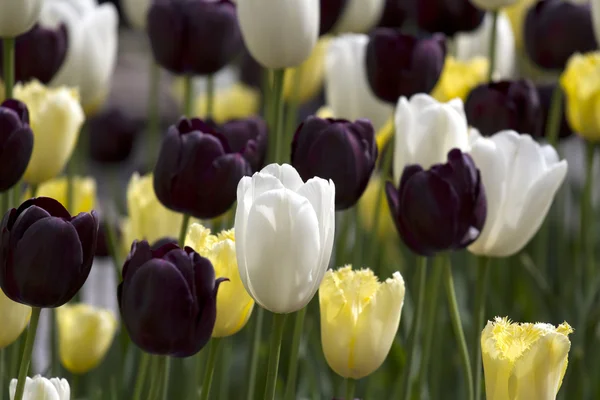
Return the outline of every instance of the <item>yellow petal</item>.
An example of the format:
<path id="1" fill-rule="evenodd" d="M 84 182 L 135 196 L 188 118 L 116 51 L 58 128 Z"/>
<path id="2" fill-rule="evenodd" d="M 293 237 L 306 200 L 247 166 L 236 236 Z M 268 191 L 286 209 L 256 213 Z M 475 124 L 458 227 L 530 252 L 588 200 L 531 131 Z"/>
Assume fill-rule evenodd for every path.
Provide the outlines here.
<path id="1" fill-rule="evenodd" d="M 486 82 L 489 68 L 489 61 L 484 57 L 476 57 L 468 61 L 463 61 L 457 60 L 451 56 L 447 56 L 441 76 L 431 94 L 431 96 L 441 102 L 447 102 L 458 97 L 465 102 L 471 90 L 482 83 Z"/>
<path id="2" fill-rule="evenodd" d="M 29 322 L 31 314 L 31 307 L 15 302 L 10 299 L 0 289 L 0 326 L 2 327 L 0 330 L 0 349 L 4 348 L 13 343 L 21 334 Z"/>
<path id="3" fill-rule="evenodd" d="M 69 211 L 74 215 L 83 212 L 89 212 L 96 208 L 96 180 L 90 177 L 73 177 L 73 209 Z M 38 196 L 50 197 L 56 199 L 66 208 L 67 206 L 67 181 L 66 177 L 59 177 L 43 183 L 38 188 Z M 25 193 L 24 200 L 31 197 L 31 191 L 29 190 Z"/>

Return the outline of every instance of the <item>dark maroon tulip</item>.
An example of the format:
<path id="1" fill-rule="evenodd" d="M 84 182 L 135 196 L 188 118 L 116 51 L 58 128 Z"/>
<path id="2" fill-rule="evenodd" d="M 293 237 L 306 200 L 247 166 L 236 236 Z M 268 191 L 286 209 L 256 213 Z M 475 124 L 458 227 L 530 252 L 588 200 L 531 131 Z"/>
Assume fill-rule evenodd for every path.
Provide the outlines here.
<path id="1" fill-rule="evenodd" d="M 34 307 L 52 308 L 59 307 L 71 300 L 84 284 L 90 272 L 96 248 L 99 221 L 96 212 L 81 213 L 74 217 L 57 201 L 51 198 L 41 197 L 25 201 L 18 209 L 12 209 L 6 213 L 2 221 L 0 236 L 0 287 L 8 297 L 14 301 Z"/>
<path id="2" fill-rule="evenodd" d="M 508 129 L 537 136 L 541 135 L 542 119 L 542 111 L 538 93 L 534 85 L 528 80 L 517 80 L 515 81 L 501 81 L 480 85 L 471 91 L 465 103 L 465 111 L 468 123 L 479 130 L 482 135 L 489 136 L 499 131 Z"/>
<path id="3" fill-rule="evenodd" d="M 324 35 L 328 33 L 334 26 L 337 21 L 342 14 L 349 0 L 320 0 L 320 35 Z"/>
<path id="4" fill-rule="evenodd" d="M 244 119 L 232 120 L 220 126 L 219 130 L 227 140 L 231 151 L 236 153 L 240 153 L 249 163 L 253 172 L 257 172 L 263 167 L 266 155 L 267 145 L 268 128 L 265 120 L 260 117 L 256 116 Z"/>
<path id="5" fill-rule="evenodd" d="M 243 48 L 241 32 L 238 24 L 235 5 L 230 0 L 155 0 L 149 9 L 147 29 L 154 58 L 163 67 L 176 74 L 186 74 L 207 75 L 215 73 L 234 59 Z"/>
<path id="6" fill-rule="evenodd" d="M 172 210 L 190 215 L 200 219 L 209 219 L 214 218 L 226 212 L 236 200 L 237 186 L 242 177 L 253 173 L 250 165 L 241 152 L 233 152 L 226 137 L 199 119 L 188 119 L 182 118 L 177 125 L 171 126 L 163 142 L 157 163 L 154 170 L 154 190 L 161 203 Z"/>
<path id="7" fill-rule="evenodd" d="M 247 49 L 244 49 L 241 56 L 240 67 L 240 73 L 239 78 L 242 83 L 256 89 L 261 90 L 263 86 L 264 69 L 252 56 Z"/>
<path id="8" fill-rule="evenodd" d="M 386 0 L 382 16 L 378 24 L 378 27 L 399 28 L 401 27 L 407 18 L 410 11 L 409 7 L 412 5 L 407 2 L 399 0 Z"/>
<path id="9" fill-rule="evenodd" d="M 88 123 L 89 143 L 89 151 L 91 159 L 100 163 L 118 163 L 128 159 L 132 151 L 135 140 L 140 130 L 140 126 L 130 117 L 123 112 L 120 108 L 114 107 L 104 111 L 90 119 Z"/>
<path id="10" fill-rule="evenodd" d="M 456 33 L 473 31 L 482 23 L 485 12 L 477 8 L 468 0 L 419 0 L 417 3 L 417 23 L 420 28 L 431 33 L 440 32 L 448 36 L 454 36 Z"/>
<path id="11" fill-rule="evenodd" d="M 577 4 L 573 2 L 560 0 L 539 0 L 535 6 L 530 8 L 524 21 L 524 40 L 526 53 L 533 62 L 544 69 L 564 69 L 568 60 L 572 54 L 589 52 L 597 49 L 592 20 L 590 4 Z"/>
<path id="12" fill-rule="evenodd" d="M 552 106 L 552 97 L 557 84 L 546 84 L 544 85 L 538 85 L 536 88 L 539 96 L 542 112 L 542 124 L 541 134 L 545 136 L 547 127 L 548 119 L 550 114 L 550 110 Z M 561 116 L 558 134 L 558 138 L 565 138 L 571 136 L 573 133 L 567 120 L 565 112 L 565 103 L 564 96 L 562 96 L 561 103 Z"/>
<path id="13" fill-rule="evenodd" d="M 342 210 L 352 207 L 363 194 L 374 168 L 377 157 L 377 148 L 375 140 L 375 134 L 372 124 L 368 120 L 360 119 L 353 123 L 346 120 L 324 119 L 309 116 L 298 128 L 293 139 L 291 157 L 292 164 L 304 181 L 317 177 L 325 179 L 331 179 L 335 185 L 336 193 L 335 200 L 336 210 Z"/>
<path id="14" fill-rule="evenodd" d="M 421 39 L 390 28 L 378 28 L 371 33 L 366 52 L 366 59 L 367 73 L 370 86 L 376 96 L 389 103 L 395 104 L 401 96 L 409 97 L 417 93 L 428 93 L 435 87 L 443 68 L 446 52 L 444 35 L 436 34 L 429 38 Z"/>
<path id="15" fill-rule="evenodd" d="M 189 357 L 199 352 L 211 338 L 216 318 L 216 298 L 219 284 L 226 279 L 215 279 L 215 272 L 210 261 L 187 247 L 183 250 L 171 242 L 153 251 L 147 241 L 133 242 L 131 251 L 123 268 L 123 281 L 118 288 L 118 300 L 123 322 L 133 342 L 144 351 L 153 354 L 181 357 Z"/>
<path id="16" fill-rule="evenodd" d="M 49 83 L 59 70 L 65 59 L 68 46 L 68 36 L 66 26 L 63 24 L 53 28 L 42 27 L 37 23 L 30 31 L 16 38 L 15 47 L 15 80 L 19 82 L 27 82 L 31 80 L 36 79 L 45 84 Z M 2 64 L 2 43 L 0 43 L 0 73 L 3 73 Z"/>
<path id="17" fill-rule="evenodd" d="M 4 192 L 14 186 L 22 177 L 26 169 L 32 155 L 34 136 L 29 124 L 29 117 L 28 110 L 25 104 L 17 100 L 10 99 L 3 102 L 0 106 L 0 192 Z"/>
<path id="18" fill-rule="evenodd" d="M 405 244 L 414 252 L 423 256 L 431 256 L 439 252 L 464 248 L 477 239 L 484 225 L 487 212 L 487 205 L 484 187 L 481 181 L 480 173 L 470 156 L 455 148 L 448 153 L 448 163 L 433 165 L 428 171 L 417 165 L 407 165 L 401 177 L 398 191 L 389 181 L 386 186 L 387 200 L 398 232 Z"/>

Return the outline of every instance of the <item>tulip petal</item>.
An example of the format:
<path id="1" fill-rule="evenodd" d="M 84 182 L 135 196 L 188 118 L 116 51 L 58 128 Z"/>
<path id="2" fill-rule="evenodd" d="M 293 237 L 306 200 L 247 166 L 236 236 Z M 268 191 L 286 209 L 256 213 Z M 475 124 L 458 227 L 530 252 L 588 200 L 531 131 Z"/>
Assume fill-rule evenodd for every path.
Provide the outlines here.
<path id="1" fill-rule="evenodd" d="M 260 174 L 269 174 L 275 177 L 282 183 L 284 187 L 293 191 L 297 191 L 304 183 L 302 179 L 298 173 L 295 168 L 288 164 L 278 165 L 280 164 L 271 164 L 262 169 Z"/>

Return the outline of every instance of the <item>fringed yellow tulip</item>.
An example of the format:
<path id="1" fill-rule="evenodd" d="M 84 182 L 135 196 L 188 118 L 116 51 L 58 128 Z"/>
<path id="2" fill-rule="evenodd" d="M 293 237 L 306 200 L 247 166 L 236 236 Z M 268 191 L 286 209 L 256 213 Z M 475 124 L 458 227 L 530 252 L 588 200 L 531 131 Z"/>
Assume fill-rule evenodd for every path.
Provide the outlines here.
<path id="1" fill-rule="evenodd" d="M 95 179 L 90 177 L 73 177 L 73 209 L 69 211 L 73 214 L 77 214 L 83 212 L 89 212 L 96 207 L 96 192 L 97 188 Z M 63 206 L 67 207 L 67 181 L 66 177 L 61 177 L 42 183 L 38 189 L 37 196 L 50 197 L 59 201 Z M 25 194 L 24 200 L 32 197 L 29 189 Z"/>
<path id="2" fill-rule="evenodd" d="M 349 265 L 336 271 L 328 270 L 319 288 L 319 298 L 321 318 L 321 338 L 325 357 L 330 367 L 339 375 L 345 378 L 360 379 L 372 373 L 382 365 L 388 354 L 398 329 L 404 300 L 405 288 L 403 279 L 398 271 L 392 277 L 381 284 L 371 270 L 367 269 L 354 272 Z"/>
<path id="3" fill-rule="evenodd" d="M 560 83 L 566 95 L 566 110 L 568 122 L 573 130 L 589 141 L 600 141 L 600 52 L 592 52 L 585 54 L 576 54 L 571 57 L 560 79 Z"/>
<path id="4" fill-rule="evenodd" d="M 224 231 L 215 236 L 211 234 L 210 230 L 199 224 L 192 224 L 189 228 L 185 243 L 201 255 L 208 258 L 213 265 L 216 277 L 223 277 L 228 278 L 229 282 L 222 284 L 219 288 L 217 296 L 217 316 L 212 336 L 217 338 L 230 336 L 240 331 L 246 324 L 252 312 L 254 301 L 244 288 L 237 265 L 234 232 L 233 230 Z"/>
<path id="5" fill-rule="evenodd" d="M 484 57 L 476 57 L 466 61 L 460 61 L 451 56 L 447 56 L 441 76 L 431 94 L 432 97 L 441 102 L 447 102 L 453 99 L 458 98 L 465 101 L 471 90 L 480 84 L 486 82 L 489 68 L 489 61 Z"/>
<path id="6" fill-rule="evenodd" d="M 0 289 L 0 349 L 4 348 L 13 343 L 21 334 L 29 322 L 31 314 L 31 307 L 12 301 Z"/>
<path id="7" fill-rule="evenodd" d="M 287 69 L 285 74 L 283 96 L 286 101 L 297 101 L 298 104 L 303 104 L 315 97 L 322 88 L 325 74 L 325 58 L 330 40 L 326 35 L 318 41 L 309 58 L 302 64 L 298 67 Z"/>
<path id="8" fill-rule="evenodd" d="M 568 365 L 568 353 L 571 345 L 568 335 L 573 332 L 571 328 L 566 322 L 557 327 L 543 323 L 513 323 L 507 319 L 497 317 L 493 322 L 489 322 L 482 332 L 481 341 L 487 400 L 555 400 Z"/>
<path id="9" fill-rule="evenodd" d="M 260 92 L 256 89 L 240 82 L 225 88 L 217 88 L 214 94 L 213 113 L 212 118 L 218 125 L 234 119 L 241 119 L 259 114 L 260 102 Z M 196 103 L 195 114 L 201 118 L 206 118 L 207 97 L 205 92 L 196 97 Z M 183 96 L 183 86 L 179 83 L 175 88 L 181 99 Z"/>
<path id="10" fill-rule="evenodd" d="M 59 343 L 59 352 L 61 361 L 65 368 L 72 373 L 79 374 L 84 374 L 99 365 L 110 347 L 117 329 L 117 320 L 111 311 L 103 309 L 98 309 L 86 304 L 66 305 L 57 309 L 57 319 Z"/>
<path id="11" fill-rule="evenodd" d="M 377 233 L 378 237 L 382 239 L 395 237 L 395 227 L 384 192 L 381 196 L 380 194 L 384 183 L 378 175 L 374 175 L 371 179 L 365 191 L 358 204 L 361 222 L 364 226 L 367 232 L 371 232 L 374 228 L 375 211 L 378 198 L 380 202 L 379 211 L 379 219 Z"/>

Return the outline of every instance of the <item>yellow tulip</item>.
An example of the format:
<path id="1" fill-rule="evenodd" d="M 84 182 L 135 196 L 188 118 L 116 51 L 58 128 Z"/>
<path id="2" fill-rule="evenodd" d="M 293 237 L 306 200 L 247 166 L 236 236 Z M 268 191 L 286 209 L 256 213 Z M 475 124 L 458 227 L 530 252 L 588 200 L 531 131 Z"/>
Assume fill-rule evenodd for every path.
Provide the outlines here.
<path id="1" fill-rule="evenodd" d="M 0 326 L 2 327 L 0 330 L 0 349 L 4 348 L 13 343 L 21 334 L 29 322 L 31 314 L 31 307 L 15 302 L 7 297 L 1 289 L 0 291 Z"/>
<path id="2" fill-rule="evenodd" d="M 234 234 L 233 230 L 224 231 L 215 236 L 211 234 L 210 230 L 199 224 L 192 224 L 189 228 L 185 242 L 186 246 L 192 247 L 197 252 L 210 260 L 215 270 L 215 276 L 230 279 L 220 286 L 217 296 L 217 316 L 212 336 L 217 338 L 230 336 L 240 331 L 246 324 L 252 312 L 254 301 L 244 288 L 237 265 Z"/>
<path id="3" fill-rule="evenodd" d="M 225 88 L 217 88 L 214 94 L 213 113 L 212 118 L 218 125 L 234 119 L 241 119 L 259 114 L 260 102 L 260 91 L 248 85 L 239 82 Z M 205 119 L 206 116 L 207 98 L 206 93 L 203 93 L 196 98 L 195 105 L 195 115 Z M 179 90 L 179 85 L 176 90 L 181 93 L 181 97 L 183 97 L 183 90 Z"/>
<path id="4" fill-rule="evenodd" d="M 486 82 L 489 69 L 489 61 L 484 57 L 476 57 L 466 61 L 460 61 L 451 56 L 447 56 L 441 76 L 430 95 L 440 102 L 447 102 L 455 98 L 459 98 L 464 101 L 472 89 L 481 84 Z"/>
<path id="5" fill-rule="evenodd" d="M 345 378 L 359 379 L 369 375 L 381 366 L 388 354 L 398 329 L 404 300 L 405 290 L 404 280 L 398 271 L 392 277 L 381 284 L 370 269 L 355 271 L 349 265 L 336 271 L 328 270 L 319 288 L 319 299 L 321 319 L 321 335 L 323 350 L 329 366 L 339 375 Z"/>
<path id="6" fill-rule="evenodd" d="M 568 121 L 572 129 L 586 139 L 590 141 L 600 141 L 600 52 L 592 52 L 584 54 L 576 54 L 571 57 L 560 79 L 561 85 L 566 95 L 566 112 Z"/>
<path id="7" fill-rule="evenodd" d="M 285 73 L 283 93 L 284 99 L 289 102 L 296 100 L 298 104 L 303 104 L 315 97 L 322 88 L 325 74 L 325 59 L 330 38 L 324 35 L 317 43 L 308 59 L 298 67 L 292 68 L 288 68 Z"/>
<path id="8" fill-rule="evenodd" d="M 543 323 L 513 323 L 507 319 L 497 317 L 493 322 L 489 321 L 482 333 L 481 341 L 487 400 L 555 400 L 567 368 L 570 343 L 568 335 L 574 331 L 566 322 L 557 327 Z"/>
<path id="9" fill-rule="evenodd" d="M 77 214 L 83 212 L 89 212 L 96 207 L 96 182 L 94 178 L 88 177 L 73 177 L 73 210 L 68 210 L 73 214 Z M 59 177 L 43 183 L 38 188 L 37 196 L 50 197 L 59 201 L 63 206 L 67 207 L 67 181 L 66 177 Z M 25 193 L 24 200 L 31 197 L 31 191 L 29 190 Z"/>
<path id="10" fill-rule="evenodd" d="M 36 80 L 24 85 L 19 84 L 14 88 L 14 97 L 27 105 L 29 111 L 30 125 L 34 134 L 34 144 L 32 156 L 23 178 L 27 183 L 38 184 L 57 176 L 64 168 L 71 156 L 76 144 L 80 129 L 85 119 L 84 113 L 79 101 L 79 96 L 76 90 L 64 87 L 52 88 L 46 87 Z"/>
<path id="11" fill-rule="evenodd" d="M 65 305 L 57 309 L 57 318 L 60 359 L 65 368 L 72 373 L 79 374 L 84 374 L 99 365 L 109 349 L 115 335 L 118 323 L 112 312 L 108 310 L 96 308 L 86 304 L 79 303 L 75 305 Z"/>

